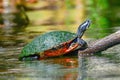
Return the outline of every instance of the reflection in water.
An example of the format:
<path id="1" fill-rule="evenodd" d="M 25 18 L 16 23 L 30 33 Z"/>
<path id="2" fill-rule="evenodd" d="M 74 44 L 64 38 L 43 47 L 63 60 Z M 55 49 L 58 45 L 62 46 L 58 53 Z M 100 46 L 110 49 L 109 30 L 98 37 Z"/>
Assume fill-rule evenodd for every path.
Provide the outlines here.
<path id="1" fill-rule="evenodd" d="M 99 56 L 83 57 L 79 57 L 79 70 L 78 67 L 78 61 L 77 57 L 60 57 L 52 58 L 40 61 L 22 61 L 22 62 L 17 60 L 17 54 L 21 53 L 20 52 L 20 50 L 15 48 L 10 48 L 8 49 L 2 49 L 4 52 L 5 53 L 1 52 L 0 55 L 1 53 L 0 60 L 0 78 L 4 80 L 5 78 L 6 80 L 9 78 L 13 80 L 17 80 L 15 79 L 22 80 L 30 79 L 35 80 L 40 80 L 38 79 L 45 80 L 87 80 L 107 80 L 105 79 L 112 80 L 119 80 L 120 78 L 120 68 L 119 70 L 120 64 L 120 57 L 118 57 L 119 54 L 117 55 L 116 53 L 115 55 L 110 57 L 106 56 Z M 119 47 L 120 46 L 116 46 L 114 50 L 110 49 L 106 51 L 108 52 L 102 52 L 105 53 L 111 54 L 110 52 L 114 52 L 119 53 Z M 117 63 L 116 61 L 117 58 Z M 113 54 L 115 53 L 111 53 Z M 116 54 L 117 56 L 115 56 Z"/>
<path id="2" fill-rule="evenodd" d="M 92 80 L 90 79 L 95 80 L 108 80 L 106 79 L 111 80 L 119 80 L 120 78 L 120 68 L 119 70 L 120 64 L 119 65 L 120 61 L 120 55 L 118 51 L 119 48 L 118 48 L 120 45 L 119 45 L 117 46 L 116 46 L 107 50 L 107 51 L 102 52 L 101 56 L 96 55 L 88 57 L 83 57 L 79 56 L 79 73 L 78 80 L 84 80 L 88 79 L 86 80 Z M 115 48 L 117 49 L 114 49 Z M 115 53 L 112 53 L 113 52 Z M 110 56 L 107 56 L 108 55 Z"/>
<path id="3" fill-rule="evenodd" d="M 79 61 L 79 70 L 78 79 L 76 80 L 85 80 L 87 77 L 87 71 L 88 63 L 86 62 L 88 62 L 87 58 L 89 57 L 85 57 L 79 56 L 78 63 Z"/>
<path id="4" fill-rule="evenodd" d="M 4 0 L 0 1 L 1 6 L 0 4 L 0 11 L 1 9 L 0 13 L 0 17 L 1 15 L 0 20 L 0 28 L 2 29 L 0 29 L 3 33 L 4 32 L 5 35 L 8 35 L 15 32 L 20 32 L 21 29 L 25 27 L 22 26 L 26 26 L 29 22 L 29 20 L 23 8 L 22 4 L 18 4 L 17 1 L 11 0 Z M 17 30 L 16 28 L 17 26 Z M 18 29 L 19 27 L 19 31 Z"/>
<path id="5" fill-rule="evenodd" d="M 70 80 L 68 79 L 76 80 L 77 74 L 77 69 L 73 63 L 69 62 L 68 63 L 68 59 L 71 59 L 71 61 L 75 58 L 69 58 L 65 57 L 67 58 L 59 58 L 59 59 L 57 58 L 40 61 L 28 62 L 24 62 L 24 64 L 22 64 L 23 69 L 28 73 L 25 73 L 21 74 L 21 78 L 22 77 L 24 76 L 25 80 L 27 77 L 27 79 L 32 78 L 34 80 L 38 79 L 39 78 L 45 80 L 43 79 L 48 80 Z M 28 72 L 26 71 L 30 71 L 30 73 Z M 76 60 L 77 59 L 73 60 L 76 61 Z M 70 65 L 65 65 L 68 64 Z"/>

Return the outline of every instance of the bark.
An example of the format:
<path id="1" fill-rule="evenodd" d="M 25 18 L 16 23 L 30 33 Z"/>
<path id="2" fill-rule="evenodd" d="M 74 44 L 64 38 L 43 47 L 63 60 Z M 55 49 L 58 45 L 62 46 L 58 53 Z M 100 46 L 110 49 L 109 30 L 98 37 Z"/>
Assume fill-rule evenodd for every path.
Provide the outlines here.
<path id="1" fill-rule="evenodd" d="M 116 32 L 101 39 L 96 41 L 96 42 L 91 43 L 87 46 L 89 47 L 85 49 L 86 50 L 80 51 L 77 53 L 80 55 L 88 55 L 92 53 L 92 54 L 103 51 L 115 45 L 120 44 L 120 30 Z"/>

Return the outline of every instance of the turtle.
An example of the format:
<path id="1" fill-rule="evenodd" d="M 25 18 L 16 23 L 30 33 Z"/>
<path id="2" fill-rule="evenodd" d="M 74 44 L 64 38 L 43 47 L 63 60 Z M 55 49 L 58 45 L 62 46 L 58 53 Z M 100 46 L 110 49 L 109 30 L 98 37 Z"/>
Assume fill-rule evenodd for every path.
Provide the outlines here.
<path id="1" fill-rule="evenodd" d="M 67 54 L 75 51 L 82 50 L 86 49 L 87 47 L 87 42 L 82 39 L 82 37 L 84 33 L 89 27 L 91 22 L 89 21 L 91 20 L 87 20 L 85 21 L 80 25 L 79 26 L 76 32 L 77 33 L 73 33 L 68 31 L 53 31 L 45 33 L 39 36 L 34 39 L 33 40 L 31 43 L 29 43 L 23 47 L 23 48 L 20 54 L 19 55 L 19 60 L 39 60 L 48 58 L 53 57 L 55 57 Z"/>

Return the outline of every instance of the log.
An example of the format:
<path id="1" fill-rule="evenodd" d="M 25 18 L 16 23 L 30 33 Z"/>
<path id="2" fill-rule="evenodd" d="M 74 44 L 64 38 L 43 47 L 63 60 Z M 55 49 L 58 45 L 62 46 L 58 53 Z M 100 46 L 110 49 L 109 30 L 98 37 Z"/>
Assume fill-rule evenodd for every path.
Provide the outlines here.
<path id="1" fill-rule="evenodd" d="M 91 55 L 105 50 L 109 48 L 118 44 L 120 44 L 120 30 L 116 32 L 111 34 L 112 35 L 109 35 L 103 38 L 92 43 L 88 44 L 88 48 L 84 49 L 86 50 L 80 51 L 78 53 L 79 57 L 81 55 L 85 56 L 88 55 L 92 54 Z"/>
<path id="2" fill-rule="evenodd" d="M 109 35 L 101 39 L 96 41 L 89 44 L 88 43 L 88 47 L 84 50 L 78 52 L 78 61 L 79 67 L 78 80 L 83 80 L 87 78 L 88 74 L 87 71 L 88 73 L 88 62 L 90 57 L 89 56 L 93 55 L 94 54 L 105 50 L 109 48 L 118 44 L 120 44 L 120 30 L 116 32 L 111 34 L 112 35 Z M 86 57 L 87 55 L 88 57 Z"/>

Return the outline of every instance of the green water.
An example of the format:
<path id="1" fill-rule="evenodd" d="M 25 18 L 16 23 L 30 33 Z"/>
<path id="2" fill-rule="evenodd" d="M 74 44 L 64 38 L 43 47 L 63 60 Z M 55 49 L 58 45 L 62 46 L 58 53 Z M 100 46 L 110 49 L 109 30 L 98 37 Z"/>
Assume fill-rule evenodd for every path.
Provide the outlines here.
<path id="1" fill-rule="evenodd" d="M 119 7 L 119 1 L 114 2 L 116 1 L 111 0 L 108 2 L 103 2 L 108 0 L 98 0 L 99 2 L 100 3 L 96 3 L 97 0 L 93 0 L 86 2 L 82 2 L 84 3 L 82 8 L 75 8 L 75 3 L 68 3 L 71 1 L 66 0 L 65 4 L 67 4 L 66 8 L 62 8 L 54 9 L 48 9 L 36 11 L 28 11 L 27 14 L 30 20 L 29 26 L 23 27 L 20 26 L 16 27 L 2 28 L 0 31 L 0 80 L 120 80 L 120 45 L 115 46 L 105 51 L 104 50 L 100 56 L 96 55 L 89 57 L 84 58 L 80 58 L 80 60 L 78 63 L 78 57 L 76 56 L 65 56 L 54 58 L 52 58 L 40 61 L 19 61 L 18 58 L 18 54 L 20 54 L 21 50 L 25 44 L 29 42 L 35 37 L 46 32 L 57 30 L 63 30 L 72 32 L 76 32 L 77 27 L 85 20 L 89 18 L 91 21 L 91 25 L 89 29 L 88 29 L 83 37 L 88 43 L 104 37 L 120 29 L 120 25 L 119 20 L 120 22 Z M 62 2 L 58 3 L 62 5 Z"/>

